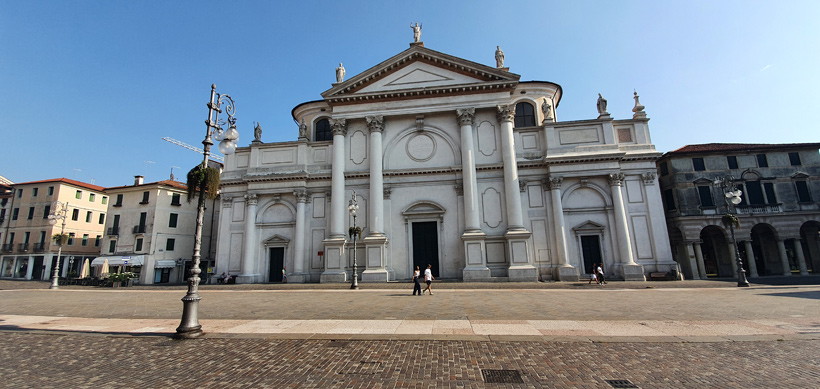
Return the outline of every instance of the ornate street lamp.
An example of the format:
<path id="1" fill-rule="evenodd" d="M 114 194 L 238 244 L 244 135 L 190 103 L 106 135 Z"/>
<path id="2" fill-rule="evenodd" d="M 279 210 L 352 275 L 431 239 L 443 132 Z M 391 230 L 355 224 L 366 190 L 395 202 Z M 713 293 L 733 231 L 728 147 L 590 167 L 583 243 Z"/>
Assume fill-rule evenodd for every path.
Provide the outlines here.
<path id="1" fill-rule="evenodd" d="M 58 220 L 62 220 L 61 231 L 57 242 L 59 246 L 55 265 L 52 276 L 52 283 L 49 289 L 59 289 L 58 280 L 59 282 L 60 259 L 63 242 L 66 223 L 66 215 L 68 206 L 67 202 L 54 201 L 51 212 L 48 216 L 49 224 L 56 225 Z"/>
<path id="2" fill-rule="evenodd" d="M 212 84 L 210 101 L 207 105 L 209 110 L 209 115 L 206 121 L 206 135 L 203 141 L 203 168 L 207 167 L 210 154 L 210 149 L 213 144 L 212 138 L 220 141 L 219 150 L 224 155 L 232 154 L 236 148 L 236 142 L 238 135 L 235 124 L 236 120 L 234 116 L 235 112 L 234 102 L 230 96 L 215 93 L 215 84 Z M 182 298 L 183 306 L 183 313 L 180 326 L 176 330 L 175 338 L 180 339 L 196 338 L 202 334 L 201 326 L 198 321 L 198 304 L 201 298 L 198 294 L 198 286 L 200 282 L 200 258 L 201 242 L 205 205 L 205 197 L 201 185 L 198 196 L 198 202 L 194 245 L 192 257 L 193 265 L 190 271 L 188 280 L 188 293 Z M 219 114 L 223 112 L 222 107 L 223 103 L 228 119 L 220 119 Z M 229 123 L 229 127 L 226 131 L 221 127 Z"/>
<path id="3" fill-rule="evenodd" d="M 357 237 L 360 237 L 362 229 L 356 225 L 357 212 L 359 208 L 356 198 L 356 192 L 353 191 L 351 199 L 349 203 L 348 210 L 353 219 L 353 226 L 349 228 L 349 235 L 351 236 L 353 243 L 353 268 L 352 283 L 350 289 L 358 289 L 357 261 L 356 244 Z"/>
<path id="4" fill-rule="evenodd" d="M 714 184 L 720 187 L 724 194 L 724 200 L 726 207 L 726 213 L 722 218 L 723 225 L 728 225 L 730 229 L 732 242 L 734 248 L 735 258 L 737 269 L 737 287 L 750 287 L 746 277 L 746 273 L 742 265 L 742 261 L 740 257 L 734 231 L 735 227 L 739 227 L 740 224 L 735 212 L 732 212 L 732 208 L 737 205 L 742 201 L 741 197 L 742 193 L 736 186 L 732 176 L 716 177 Z"/>

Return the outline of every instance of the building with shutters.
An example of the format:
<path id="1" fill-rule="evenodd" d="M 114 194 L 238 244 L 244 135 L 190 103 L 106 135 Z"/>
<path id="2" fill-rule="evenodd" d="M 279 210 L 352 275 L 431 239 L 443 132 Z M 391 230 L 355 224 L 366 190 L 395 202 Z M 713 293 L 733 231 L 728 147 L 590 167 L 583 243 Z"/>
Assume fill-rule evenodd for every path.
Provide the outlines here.
<path id="1" fill-rule="evenodd" d="M 820 196 L 820 143 L 780 144 L 731 144 L 714 143 L 689 145 L 667 153 L 658 161 L 659 177 L 673 252 L 687 277 L 697 279 L 712 277 L 734 277 L 738 270 L 730 230 L 720 220 L 727 211 L 723 190 L 714 181 L 719 178 L 730 177 L 741 192 L 741 202 L 729 210 L 737 214 L 740 226 L 734 230 L 738 250 L 748 277 L 801 274 L 820 271 L 820 208 L 817 203 Z"/>

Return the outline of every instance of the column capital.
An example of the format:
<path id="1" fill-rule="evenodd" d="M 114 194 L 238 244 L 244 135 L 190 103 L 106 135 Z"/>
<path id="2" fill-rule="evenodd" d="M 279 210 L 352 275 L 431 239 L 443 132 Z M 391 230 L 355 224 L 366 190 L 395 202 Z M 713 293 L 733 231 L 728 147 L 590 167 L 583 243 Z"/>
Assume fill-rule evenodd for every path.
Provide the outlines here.
<path id="1" fill-rule="evenodd" d="M 655 172 L 646 172 L 642 174 L 642 178 L 645 185 L 654 185 L 656 176 Z"/>
<path id="2" fill-rule="evenodd" d="M 383 116 L 379 115 L 377 116 L 367 116 L 365 117 L 367 124 L 368 129 L 371 133 L 376 132 L 383 132 L 384 128 L 384 120 Z"/>
<path id="3" fill-rule="evenodd" d="M 330 118 L 329 121 L 332 131 L 334 135 L 340 134 L 341 135 L 346 135 L 346 119 L 342 118 L 338 119 Z"/>
<path id="4" fill-rule="evenodd" d="M 563 177 L 554 175 L 550 175 L 545 179 L 545 183 L 549 186 L 550 190 L 559 190 L 561 187 L 563 179 Z"/>
<path id="5" fill-rule="evenodd" d="M 513 122 L 515 117 L 515 104 L 509 104 L 507 105 L 501 105 L 497 106 L 497 118 L 499 123 L 504 122 Z"/>
<path id="6" fill-rule="evenodd" d="M 244 195 L 244 197 L 248 205 L 257 205 L 258 199 L 258 198 L 257 194 L 252 193 L 250 194 Z"/>
<path id="7" fill-rule="evenodd" d="M 384 187 L 383 190 L 383 195 L 384 199 L 390 199 L 392 192 L 392 188 L 388 187 Z"/>
<path id="8" fill-rule="evenodd" d="M 221 198 L 223 208 L 228 208 L 232 207 L 233 204 L 232 203 L 233 198 L 229 196 L 222 196 L 222 200 Z"/>
<path id="9" fill-rule="evenodd" d="M 623 173 L 612 173 L 608 175 L 608 180 L 610 185 L 613 186 L 621 186 L 625 177 Z"/>
<path id="10" fill-rule="evenodd" d="M 528 181 L 523 180 L 519 179 L 519 188 L 520 192 L 525 192 L 527 187 Z"/>
<path id="11" fill-rule="evenodd" d="M 307 191 L 303 189 L 298 189 L 293 192 L 297 199 L 298 204 L 299 203 L 305 203 L 307 200 Z"/>
<path id="12" fill-rule="evenodd" d="M 456 110 L 457 114 L 457 120 L 460 126 L 470 125 L 469 126 L 474 125 L 475 115 L 475 108 L 465 108 Z"/>
<path id="13" fill-rule="evenodd" d="M 462 183 L 457 183 L 454 185 L 454 189 L 458 197 L 459 196 L 463 196 L 464 192 L 464 187 Z"/>

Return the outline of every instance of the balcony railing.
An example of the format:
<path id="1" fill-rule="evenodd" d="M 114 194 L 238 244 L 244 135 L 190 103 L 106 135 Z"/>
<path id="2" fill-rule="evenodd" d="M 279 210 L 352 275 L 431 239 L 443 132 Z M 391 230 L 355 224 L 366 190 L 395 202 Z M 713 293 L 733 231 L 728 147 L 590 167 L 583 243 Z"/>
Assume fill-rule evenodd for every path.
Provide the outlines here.
<path id="1" fill-rule="evenodd" d="M 29 244 L 27 243 L 21 243 L 19 244 L 18 245 L 18 252 L 27 252 L 29 249 Z"/>
<path id="2" fill-rule="evenodd" d="M 5 252 L 11 252 L 13 249 L 13 244 L 11 243 L 7 243 L 9 244 L 3 244 L 2 247 L 2 251 Z"/>
<path id="3" fill-rule="evenodd" d="M 118 236 L 119 234 L 119 227 L 111 227 L 107 229 L 107 234 L 111 236 Z"/>
<path id="4" fill-rule="evenodd" d="M 45 243 L 35 243 L 33 246 L 33 251 L 39 253 L 41 253 L 45 251 Z"/>
<path id="5" fill-rule="evenodd" d="M 133 227 L 133 233 L 137 234 L 138 233 L 146 233 L 146 226 L 144 225 L 138 225 Z"/>
<path id="6" fill-rule="evenodd" d="M 782 209 L 781 204 L 770 204 L 766 205 L 740 205 L 736 206 L 737 213 L 741 215 L 760 214 L 767 214 L 782 213 Z"/>

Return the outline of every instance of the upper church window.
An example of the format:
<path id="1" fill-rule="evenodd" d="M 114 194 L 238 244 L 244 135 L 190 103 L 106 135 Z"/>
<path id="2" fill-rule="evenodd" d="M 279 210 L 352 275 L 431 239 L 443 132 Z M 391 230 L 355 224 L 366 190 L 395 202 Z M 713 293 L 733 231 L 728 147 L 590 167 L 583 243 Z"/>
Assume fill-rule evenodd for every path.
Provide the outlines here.
<path id="1" fill-rule="evenodd" d="M 535 112 L 533 105 L 527 103 L 521 102 L 516 104 L 514 124 L 515 127 L 531 127 L 536 125 Z"/>
<path id="2" fill-rule="evenodd" d="M 332 140 L 332 133 L 329 121 L 327 118 L 317 121 L 315 125 L 314 138 L 315 141 L 323 141 Z"/>

